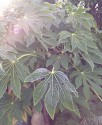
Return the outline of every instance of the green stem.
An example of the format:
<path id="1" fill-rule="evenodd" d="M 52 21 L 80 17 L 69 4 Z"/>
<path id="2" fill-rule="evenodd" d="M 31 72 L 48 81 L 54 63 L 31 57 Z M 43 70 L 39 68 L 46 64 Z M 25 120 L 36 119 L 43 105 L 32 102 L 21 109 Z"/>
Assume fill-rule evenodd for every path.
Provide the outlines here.
<path id="1" fill-rule="evenodd" d="M 36 56 L 31 53 L 30 54 L 26 54 L 22 55 L 21 56 L 17 58 L 17 61 L 27 56 Z"/>

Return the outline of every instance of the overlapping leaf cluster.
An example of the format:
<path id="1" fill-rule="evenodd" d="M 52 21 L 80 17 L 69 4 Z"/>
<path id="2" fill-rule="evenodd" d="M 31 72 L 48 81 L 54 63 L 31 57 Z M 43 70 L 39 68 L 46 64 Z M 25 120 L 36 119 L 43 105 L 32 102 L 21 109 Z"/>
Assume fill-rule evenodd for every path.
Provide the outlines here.
<path id="1" fill-rule="evenodd" d="M 47 111 L 53 119 L 57 108 L 58 108 L 62 111 L 66 108 L 80 116 L 80 113 L 77 105 L 81 105 L 89 109 L 88 101 L 94 93 L 102 102 L 102 82 L 101 78 L 102 74 L 101 66 L 102 58 L 102 54 L 101 50 L 99 46 L 97 35 L 97 28 L 96 24 L 92 15 L 88 13 L 88 9 L 80 5 L 76 7 L 69 2 L 56 2 L 55 4 L 45 3 L 34 3 L 34 1 L 25 0 L 17 1 L 19 0 L 14 0 L 10 6 L 4 12 L 2 18 L 1 16 L 0 25 L 1 29 L 0 34 L 0 90 L 0 109 L 1 113 L 0 118 L 2 120 L 4 116 L 8 118 L 13 116 L 14 118 L 19 119 L 12 113 L 21 113 L 23 109 L 18 108 L 22 105 L 25 109 L 29 106 L 32 106 L 32 98 L 34 106 L 38 105 L 44 102 Z M 10 103 L 6 102 L 9 98 L 11 99 Z M 14 104 L 14 110 L 17 109 L 17 111 L 13 111 L 13 106 Z M 33 88 L 33 94 L 31 93 Z M 27 101 L 26 98 L 30 98 Z"/>

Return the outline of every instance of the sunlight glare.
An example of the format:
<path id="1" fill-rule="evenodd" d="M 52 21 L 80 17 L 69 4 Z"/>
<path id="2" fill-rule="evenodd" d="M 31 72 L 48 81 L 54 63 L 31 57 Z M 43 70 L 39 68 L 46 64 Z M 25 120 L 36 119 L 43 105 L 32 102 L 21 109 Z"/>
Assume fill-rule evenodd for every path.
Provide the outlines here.
<path id="1" fill-rule="evenodd" d="M 9 7 L 11 0 L 0 0 L 0 11 L 4 11 L 5 9 Z"/>

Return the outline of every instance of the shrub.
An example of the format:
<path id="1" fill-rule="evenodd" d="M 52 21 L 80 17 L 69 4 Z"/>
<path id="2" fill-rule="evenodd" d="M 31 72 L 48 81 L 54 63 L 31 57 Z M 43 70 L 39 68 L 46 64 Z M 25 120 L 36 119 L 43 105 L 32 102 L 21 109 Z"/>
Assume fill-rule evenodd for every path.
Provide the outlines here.
<path id="1" fill-rule="evenodd" d="M 47 112 L 52 119 L 54 119 L 55 113 L 60 110 L 61 111 L 67 109 L 72 112 L 81 117 L 80 112 L 80 106 L 86 107 L 89 111 L 89 102 L 95 95 L 101 102 L 102 92 L 102 66 L 101 68 L 102 60 L 101 44 L 98 37 L 99 31 L 96 23 L 93 17 L 89 12 L 89 8 L 85 8 L 83 4 L 79 4 L 75 5 L 68 1 L 62 2 L 59 1 L 54 4 L 51 4 L 47 2 L 43 3 L 37 3 L 32 0 L 13 0 L 11 4 L 6 8 L 2 12 L 0 16 L 0 37 L 1 41 L 0 46 L 0 96 L 0 123 L 4 125 L 11 125 L 14 119 L 21 120 L 23 115 L 27 113 L 30 114 L 33 107 L 37 110 L 42 110 L 43 102 Z"/>

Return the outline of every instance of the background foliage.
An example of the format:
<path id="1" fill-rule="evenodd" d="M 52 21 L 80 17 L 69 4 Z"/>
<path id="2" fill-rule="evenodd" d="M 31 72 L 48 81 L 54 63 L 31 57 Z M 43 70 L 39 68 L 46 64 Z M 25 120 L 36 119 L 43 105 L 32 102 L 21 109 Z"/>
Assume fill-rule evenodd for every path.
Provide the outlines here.
<path id="1" fill-rule="evenodd" d="M 53 124 L 69 125 L 67 124 L 75 125 L 80 124 L 83 118 L 87 118 L 83 122 L 89 124 L 85 121 L 90 115 L 91 119 L 97 116 L 101 116 L 102 104 L 102 65 L 102 54 L 101 31 L 102 23 L 97 19 L 101 20 L 101 16 L 95 17 L 97 13 L 101 15 L 101 11 L 99 1 L 93 1 L 89 0 L 81 1 L 57 1 L 52 4 L 48 2 L 43 3 L 42 1 L 26 0 L 13 0 L 11 5 L 3 11 L 3 15 L 1 15 L 0 20 L 0 84 L 0 123 L 4 125 L 11 125 L 14 119 L 21 120 L 25 113 L 26 114 L 31 115 L 31 110 L 34 105 L 37 111 L 39 108 L 41 112 L 42 108 L 42 103 L 44 102 L 45 107 L 51 119 L 55 119 Z M 92 9 L 93 5 L 94 5 L 95 10 Z M 75 122 L 72 120 L 75 119 Z"/>

